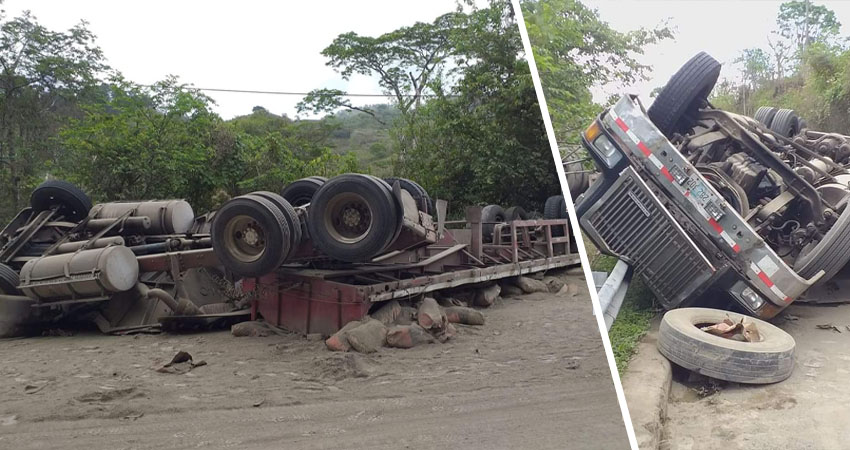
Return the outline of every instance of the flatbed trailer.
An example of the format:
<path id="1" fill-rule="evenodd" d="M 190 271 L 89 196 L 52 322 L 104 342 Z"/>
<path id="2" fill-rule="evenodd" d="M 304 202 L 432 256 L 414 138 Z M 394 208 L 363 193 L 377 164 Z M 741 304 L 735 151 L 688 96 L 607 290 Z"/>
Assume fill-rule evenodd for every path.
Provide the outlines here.
<path id="1" fill-rule="evenodd" d="M 252 318 L 261 317 L 269 323 L 298 333 L 331 335 L 347 323 L 364 317 L 378 303 L 395 299 L 405 299 L 439 290 L 465 286 L 580 264 L 579 254 L 570 244 L 570 229 L 567 219 L 531 220 L 518 220 L 496 225 L 492 242 L 485 242 L 482 237 L 481 207 L 467 208 L 466 220 L 445 225 L 463 225 L 463 228 L 445 229 L 440 239 L 431 245 L 380 257 L 373 263 L 353 265 L 343 269 L 316 269 L 286 266 L 266 275 L 242 280 L 242 291 L 252 295 Z"/>

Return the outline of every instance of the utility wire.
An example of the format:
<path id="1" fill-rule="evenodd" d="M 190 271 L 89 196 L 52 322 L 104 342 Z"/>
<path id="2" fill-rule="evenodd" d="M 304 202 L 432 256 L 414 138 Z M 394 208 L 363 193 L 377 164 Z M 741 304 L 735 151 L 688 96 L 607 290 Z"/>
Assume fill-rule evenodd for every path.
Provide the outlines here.
<path id="1" fill-rule="evenodd" d="M 304 96 L 310 94 L 306 92 L 270 91 L 258 90 L 228 89 L 222 88 L 206 88 L 190 86 L 186 86 L 187 89 L 193 89 L 202 91 L 219 92 L 244 93 L 255 94 L 288 95 Z M 393 94 L 375 94 L 353 93 L 341 93 L 340 96 L 345 97 L 384 97 L 382 98 L 397 97 Z M 438 97 L 434 94 L 420 94 L 419 97 Z M 402 94 L 403 97 L 416 97 L 412 94 Z M 456 97 L 452 95 L 446 95 L 446 97 Z"/>

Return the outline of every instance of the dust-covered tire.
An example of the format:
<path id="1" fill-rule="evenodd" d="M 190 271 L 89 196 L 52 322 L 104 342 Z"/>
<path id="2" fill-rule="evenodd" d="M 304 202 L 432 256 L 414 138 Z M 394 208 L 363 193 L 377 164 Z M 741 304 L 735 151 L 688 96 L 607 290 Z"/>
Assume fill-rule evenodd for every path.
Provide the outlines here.
<path id="1" fill-rule="evenodd" d="M 302 240 L 302 233 L 301 224 L 297 213 L 290 203 L 284 198 L 278 194 L 268 191 L 254 191 L 248 195 L 256 195 L 265 198 L 275 204 L 282 213 L 289 227 L 290 235 L 290 244 L 289 251 L 285 259 L 289 259 L 294 253 Z"/>
<path id="2" fill-rule="evenodd" d="M 778 111 L 777 108 L 766 106 L 761 106 L 756 112 L 753 118 L 769 128 L 773 119 Z"/>
<path id="3" fill-rule="evenodd" d="M 779 109 L 771 122 L 769 128 L 776 133 L 789 138 L 795 136 L 799 131 L 799 118 L 795 111 L 790 109 Z"/>
<path id="4" fill-rule="evenodd" d="M 213 219 L 211 234 L 212 244 L 214 252 L 223 266 L 239 276 L 252 277 L 264 275 L 276 269 L 284 262 L 290 251 L 291 240 L 289 226 L 283 212 L 272 202 L 262 197 L 254 195 L 247 195 L 232 199 L 223 205 L 216 213 Z M 244 233 L 240 225 L 246 223 L 247 220 L 252 228 L 255 224 L 259 228 L 262 243 L 254 246 L 241 242 Z"/>
<path id="5" fill-rule="evenodd" d="M 518 206 L 513 206 L 505 209 L 505 214 L 506 218 L 510 221 L 517 220 L 525 220 L 529 219 L 530 215 L 522 207 Z"/>
<path id="6" fill-rule="evenodd" d="M 544 206 L 543 219 L 562 219 L 568 217 L 565 197 L 561 194 L 556 196 L 551 196 L 545 201 Z"/>
<path id="7" fill-rule="evenodd" d="M 481 220 L 482 222 L 482 234 L 485 239 L 489 240 L 492 238 L 495 228 L 496 223 L 502 223 L 507 222 L 508 219 L 506 214 L 502 207 L 498 205 L 487 205 L 482 210 Z"/>
<path id="8" fill-rule="evenodd" d="M 323 177 L 313 176 L 297 180 L 289 184 L 282 190 L 280 195 L 292 205 L 298 207 L 303 206 L 311 202 L 314 195 L 322 186 L 328 180 Z"/>
<path id="9" fill-rule="evenodd" d="M 704 52 L 700 52 L 684 64 L 671 78 L 658 95 L 646 113 L 655 125 L 668 137 L 677 132 L 687 128 L 691 124 L 687 117 L 693 116 L 707 101 L 708 96 L 716 83 L 721 70 L 721 64 L 708 54 Z"/>
<path id="10" fill-rule="evenodd" d="M 331 258 L 348 262 L 360 262 L 367 261 L 377 255 L 390 243 L 395 235 L 401 213 L 386 183 L 381 180 L 368 175 L 354 174 L 345 174 L 333 178 L 323 185 L 313 198 L 308 214 L 308 230 L 315 246 Z"/>
<path id="11" fill-rule="evenodd" d="M 804 247 L 804 251 L 800 253 L 794 263 L 794 269 L 801 277 L 810 278 L 815 275 L 821 270 L 825 272 L 817 284 L 825 283 L 837 274 L 850 260 L 850 206 L 846 206 L 840 216 L 824 236 L 824 238 L 808 251 Z"/>
<path id="12" fill-rule="evenodd" d="M 566 202 L 563 195 L 550 196 L 545 202 L 544 207 L 543 218 L 548 220 L 553 219 L 561 219 L 567 217 Z M 563 235 L 562 227 L 552 227 L 552 235 L 555 237 L 559 237 Z"/>
<path id="13" fill-rule="evenodd" d="M 718 379 L 740 383 L 755 384 L 775 383 L 786 379 L 793 373 L 795 341 L 789 334 L 768 322 L 728 311 L 704 308 L 682 308 L 669 311 L 663 316 L 659 330 L 658 345 L 659 352 L 673 363 L 700 374 Z M 697 325 L 720 323 L 727 317 L 736 322 L 742 320 L 754 322 L 761 336 L 761 342 L 747 342 L 728 339 L 702 331 Z"/>
<path id="14" fill-rule="evenodd" d="M 416 202 L 419 211 L 433 215 L 435 211 L 434 209 L 433 202 L 428 194 L 423 187 L 414 181 L 408 179 L 395 177 L 391 177 L 382 179 L 391 186 L 396 182 L 399 182 L 400 187 L 408 191 Z"/>
<path id="15" fill-rule="evenodd" d="M 59 211 L 68 221 L 79 221 L 85 218 L 88 214 L 92 207 L 91 199 L 81 190 L 71 183 L 61 180 L 49 180 L 42 183 L 34 189 L 30 197 L 30 204 L 36 212 L 47 210 L 57 206 Z"/>
<path id="16" fill-rule="evenodd" d="M 9 295 L 22 295 L 21 291 L 17 288 L 20 284 L 19 275 L 10 267 L 4 264 L 0 264 L 0 294 Z"/>

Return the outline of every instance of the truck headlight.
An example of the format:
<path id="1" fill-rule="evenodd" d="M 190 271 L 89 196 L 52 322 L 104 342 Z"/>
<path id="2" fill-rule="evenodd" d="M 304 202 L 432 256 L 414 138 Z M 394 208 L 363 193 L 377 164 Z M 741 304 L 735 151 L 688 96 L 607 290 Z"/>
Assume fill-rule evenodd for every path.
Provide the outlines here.
<path id="1" fill-rule="evenodd" d="M 614 167 L 622 159 L 622 154 L 619 150 L 608 138 L 602 131 L 598 121 L 594 121 L 584 133 L 585 140 L 590 144 L 590 151 L 594 152 L 603 162 L 609 169 Z"/>
<path id="2" fill-rule="evenodd" d="M 740 295 L 741 299 L 745 301 L 752 309 L 752 310 L 756 311 L 765 303 L 765 299 L 752 289 L 749 287 L 747 287 L 742 290 Z"/>

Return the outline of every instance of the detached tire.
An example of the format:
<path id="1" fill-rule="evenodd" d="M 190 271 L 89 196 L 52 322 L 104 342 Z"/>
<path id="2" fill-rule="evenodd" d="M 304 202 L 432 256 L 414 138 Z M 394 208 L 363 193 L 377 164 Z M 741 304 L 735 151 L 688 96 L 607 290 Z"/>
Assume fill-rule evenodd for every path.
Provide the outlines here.
<path id="1" fill-rule="evenodd" d="M 761 106 L 756 112 L 753 118 L 769 128 L 771 125 L 771 123 L 777 112 L 777 108 L 766 106 Z"/>
<path id="2" fill-rule="evenodd" d="M 809 244 L 797 257 L 794 263 L 794 269 L 801 277 L 810 278 L 823 269 L 825 273 L 816 284 L 822 284 L 828 281 L 838 273 L 850 260 L 850 206 L 845 206 L 842 213 L 821 241 L 816 244 Z"/>
<path id="3" fill-rule="evenodd" d="M 323 177 L 313 176 L 297 180 L 289 184 L 282 190 L 280 195 L 292 205 L 298 207 L 303 206 L 311 202 L 314 195 L 322 186 L 328 180 Z"/>
<path id="4" fill-rule="evenodd" d="M 668 137 L 673 134 L 689 127 L 692 121 L 687 119 L 694 116 L 699 109 L 707 103 L 707 98 L 717 81 L 721 70 L 721 64 L 708 54 L 704 52 L 700 52 L 683 65 L 671 78 L 658 95 L 646 113 L 659 130 Z"/>
<path id="5" fill-rule="evenodd" d="M 10 267 L 4 264 L 0 264 L 0 293 L 7 295 L 23 295 L 18 288 L 20 284 L 19 275 Z"/>
<path id="6" fill-rule="evenodd" d="M 315 246 L 331 258 L 347 262 L 360 262 L 367 261 L 380 253 L 394 238 L 401 214 L 392 195 L 383 181 L 359 174 L 346 174 L 332 178 L 315 194 L 308 213 L 308 229 Z"/>
<path id="7" fill-rule="evenodd" d="M 247 195 L 232 199 L 223 205 L 216 213 L 213 220 L 211 233 L 213 249 L 221 264 L 236 274 L 245 277 L 256 277 L 269 273 L 276 269 L 284 262 L 290 251 L 291 240 L 288 222 L 278 207 L 272 202 L 260 196 L 254 195 Z"/>
<path id="8" fill-rule="evenodd" d="M 38 212 L 50 209 L 54 207 L 58 207 L 58 211 L 69 221 L 79 221 L 85 218 L 88 214 L 92 207 L 91 199 L 81 190 L 74 185 L 68 182 L 60 180 L 49 180 L 40 184 L 32 193 L 30 199 L 30 204 L 35 211 Z"/>
<path id="9" fill-rule="evenodd" d="M 728 311 L 704 308 L 682 308 L 669 311 L 664 315 L 659 329 L 658 350 L 673 363 L 700 374 L 718 379 L 747 384 L 763 384 L 779 382 L 788 378 L 793 372 L 795 341 L 789 334 L 768 322 Z M 728 317 L 735 323 L 743 319 L 755 323 L 761 336 L 761 342 L 745 342 L 728 339 L 702 331 L 698 326 L 719 323 Z"/>
<path id="10" fill-rule="evenodd" d="M 482 210 L 482 214 L 481 219 L 482 223 L 482 234 L 485 239 L 489 240 L 492 238 L 495 228 L 496 223 L 503 223 L 508 221 L 505 211 L 498 205 L 487 205 Z"/>
<path id="11" fill-rule="evenodd" d="M 771 122 L 769 128 L 773 131 L 785 137 L 792 137 L 799 133 L 799 118 L 795 111 L 790 109 L 779 109 Z"/>

